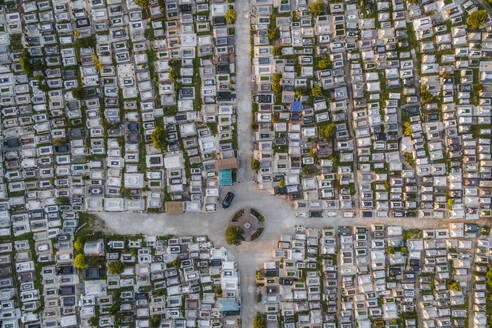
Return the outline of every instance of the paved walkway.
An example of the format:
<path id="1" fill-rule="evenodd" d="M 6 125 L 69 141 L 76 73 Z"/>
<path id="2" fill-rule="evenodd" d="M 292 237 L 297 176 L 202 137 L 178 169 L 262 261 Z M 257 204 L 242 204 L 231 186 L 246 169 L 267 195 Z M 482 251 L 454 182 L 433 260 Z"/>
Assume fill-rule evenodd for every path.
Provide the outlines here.
<path id="1" fill-rule="evenodd" d="M 236 1 L 237 20 L 235 28 L 236 42 L 235 40 L 236 50 L 236 86 L 238 122 L 238 144 L 239 148 L 238 155 L 240 166 L 237 177 L 239 182 L 248 182 L 252 180 L 254 176 L 250 166 L 250 157 L 252 156 L 253 136 L 250 126 L 252 121 L 251 102 L 251 49 L 250 40 L 249 1 L 242 1 Z"/>

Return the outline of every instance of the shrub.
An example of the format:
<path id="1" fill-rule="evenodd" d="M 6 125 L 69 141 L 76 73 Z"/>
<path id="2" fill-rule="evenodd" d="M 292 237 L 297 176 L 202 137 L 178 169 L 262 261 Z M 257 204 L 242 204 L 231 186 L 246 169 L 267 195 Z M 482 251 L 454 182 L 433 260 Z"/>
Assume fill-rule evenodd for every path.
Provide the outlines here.
<path id="1" fill-rule="evenodd" d="M 448 206 L 450 211 L 452 211 L 453 210 L 454 200 L 453 198 L 449 198 L 447 201 Z"/>
<path id="2" fill-rule="evenodd" d="M 256 209 L 252 208 L 250 210 L 251 214 L 257 218 L 259 222 L 264 222 L 264 218 Z"/>
<path id="3" fill-rule="evenodd" d="M 143 8 L 148 8 L 150 4 L 150 0 L 135 0 L 135 3 L 139 6 Z"/>
<path id="4" fill-rule="evenodd" d="M 275 46 L 273 49 L 273 55 L 276 56 L 280 56 L 282 53 L 282 47 L 280 46 Z"/>
<path id="5" fill-rule="evenodd" d="M 311 89 L 311 95 L 314 97 L 320 97 L 322 95 L 322 91 L 320 86 L 317 85 L 315 86 Z"/>
<path id="6" fill-rule="evenodd" d="M 160 327 L 161 321 L 161 315 L 154 315 L 153 317 L 152 315 L 151 322 L 151 326 L 152 328 L 156 328 Z"/>
<path id="7" fill-rule="evenodd" d="M 280 73 L 276 73 L 273 75 L 272 90 L 275 94 L 275 95 L 279 95 L 282 91 L 282 88 L 280 84 L 281 76 L 281 74 Z"/>
<path id="8" fill-rule="evenodd" d="M 73 262 L 74 266 L 79 269 L 85 269 L 87 266 L 86 260 L 84 255 L 82 254 L 78 254 L 75 258 Z"/>
<path id="9" fill-rule="evenodd" d="M 74 249 L 78 252 L 82 251 L 83 247 L 83 243 L 80 237 L 78 237 L 75 241 L 73 245 Z"/>
<path id="10" fill-rule="evenodd" d="M 159 150 L 163 151 L 166 149 L 167 145 L 167 131 L 162 128 L 163 127 L 157 126 L 153 132 L 151 136 L 153 141 L 153 146 L 157 149 L 161 149 Z"/>
<path id="11" fill-rule="evenodd" d="M 265 328 L 267 327 L 267 323 L 265 318 L 262 314 L 258 313 L 255 315 L 254 322 L 254 328 Z"/>
<path id="12" fill-rule="evenodd" d="M 233 8 L 229 8 L 226 13 L 225 16 L 225 18 L 228 24 L 233 24 L 235 22 L 237 13 L 236 14 L 236 10 Z"/>
<path id="13" fill-rule="evenodd" d="M 21 68 L 26 74 L 31 75 L 33 72 L 33 67 L 30 60 L 31 60 L 31 58 L 29 52 L 26 50 L 24 50 L 24 51 L 19 59 Z"/>
<path id="14" fill-rule="evenodd" d="M 325 13 L 325 4 L 323 0 L 318 0 L 314 2 L 313 2 L 310 7 L 311 11 L 314 15 L 321 15 Z"/>
<path id="15" fill-rule="evenodd" d="M 260 168 L 260 163 L 259 161 L 252 157 L 251 158 L 251 168 L 256 171 L 258 171 Z"/>
<path id="16" fill-rule="evenodd" d="M 476 29 L 480 28 L 482 26 L 486 23 L 488 16 L 486 11 L 484 10 L 478 10 L 474 12 L 468 17 L 467 23 L 471 28 Z"/>
<path id="17" fill-rule="evenodd" d="M 328 69 L 331 64 L 328 58 L 320 60 L 319 60 L 317 64 L 317 68 L 321 70 Z"/>
<path id="18" fill-rule="evenodd" d="M 225 233 L 225 237 L 226 241 L 229 245 L 232 245 L 239 246 L 244 239 L 243 235 L 244 231 L 239 227 L 235 226 L 230 226 L 226 229 Z"/>
<path id="19" fill-rule="evenodd" d="M 171 265 L 177 269 L 181 267 L 181 260 L 179 257 L 177 258 L 172 262 L 171 261 Z"/>
<path id="20" fill-rule="evenodd" d="M 111 274 L 121 274 L 124 270 L 124 266 L 122 262 L 118 260 L 117 260 L 110 262 L 108 266 L 108 269 Z"/>
<path id="21" fill-rule="evenodd" d="M 74 98 L 81 100 L 85 99 L 86 95 L 86 93 L 85 89 L 81 86 L 78 87 L 72 90 L 72 94 Z"/>
<path id="22" fill-rule="evenodd" d="M 69 197 L 63 196 L 56 198 L 56 202 L 57 204 L 66 205 L 70 204 L 70 200 Z"/>
<path id="23" fill-rule="evenodd" d="M 91 326 L 96 327 L 98 327 L 99 322 L 99 318 L 96 316 L 94 316 L 90 318 L 88 322 Z"/>
<path id="24" fill-rule="evenodd" d="M 240 209 L 242 210 L 237 211 L 232 218 L 232 222 L 237 222 L 242 215 L 243 215 L 244 211 L 244 209 Z"/>
<path id="25" fill-rule="evenodd" d="M 321 127 L 320 126 L 319 133 L 320 137 L 326 138 L 330 139 L 334 137 L 336 130 L 336 125 L 333 123 L 331 123 L 325 126 Z"/>
<path id="26" fill-rule="evenodd" d="M 460 285 L 459 284 L 456 280 L 452 279 L 449 279 L 447 283 L 448 288 L 454 291 L 460 291 L 461 289 Z"/>

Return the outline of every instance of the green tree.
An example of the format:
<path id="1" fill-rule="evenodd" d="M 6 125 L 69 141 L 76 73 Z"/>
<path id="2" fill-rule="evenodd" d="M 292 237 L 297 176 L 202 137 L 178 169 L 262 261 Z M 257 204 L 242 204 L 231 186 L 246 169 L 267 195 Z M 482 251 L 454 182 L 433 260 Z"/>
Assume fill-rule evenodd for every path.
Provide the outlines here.
<path id="1" fill-rule="evenodd" d="M 86 95 L 86 93 L 85 89 L 81 86 L 78 87 L 72 90 L 72 94 L 74 98 L 81 100 L 85 99 Z"/>
<path id="2" fill-rule="evenodd" d="M 150 0 L 135 0 L 135 3 L 139 6 L 145 9 L 149 7 L 150 5 Z"/>
<path id="3" fill-rule="evenodd" d="M 311 11 L 314 15 L 321 15 L 325 13 L 326 8 L 325 4 L 323 0 L 318 0 L 314 2 L 313 2 L 310 7 Z"/>
<path id="4" fill-rule="evenodd" d="M 243 234 L 244 232 L 240 227 L 236 226 L 228 226 L 226 230 L 225 231 L 225 237 L 227 244 L 237 246 L 241 244 L 241 243 L 244 239 Z"/>
<path id="5" fill-rule="evenodd" d="M 317 68 L 321 70 L 323 70 L 329 68 L 331 64 L 328 58 L 324 58 L 326 59 L 319 60 L 317 63 Z"/>
<path id="6" fill-rule="evenodd" d="M 66 138 L 57 138 L 53 139 L 53 144 L 56 146 L 60 146 L 66 144 L 67 141 Z"/>
<path id="7" fill-rule="evenodd" d="M 311 89 L 311 95 L 314 97 L 320 97 L 322 95 L 322 91 L 320 86 L 316 85 Z"/>
<path id="8" fill-rule="evenodd" d="M 395 254 L 395 251 L 393 247 L 389 246 L 386 248 L 387 253 L 390 254 Z"/>
<path id="9" fill-rule="evenodd" d="M 74 248 L 76 252 L 78 252 L 82 251 L 83 247 L 83 243 L 80 237 L 78 237 L 75 241 L 73 245 Z"/>
<path id="10" fill-rule="evenodd" d="M 254 328 L 265 328 L 267 327 L 267 323 L 265 318 L 262 314 L 258 313 L 255 315 L 254 322 Z"/>
<path id="11" fill-rule="evenodd" d="M 124 269 L 124 266 L 122 262 L 118 260 L 116 260 L 109 263 L 108 268 L 109 272 L 114 275 L 123 273 Z"/>
<path id="12" fill-rule="evenodd" d="M 320 126 L 319 133 L 320 137 L 331 139 L 335 136 L 336 128 L 336 127 L 335 123 L 329 123 L 328 125 L 321 127 Z"/>
<path id="13" fill-rule="evenodd" d="M 474 12 L 468 17 L 467 23 L 471 28 L 476 29 L 477 29 L 484 25 L 487 21 L 488 16 L 486 11 L 484 10 L 478 10 Z"/>
<path id="14" fill-rule="evenodd" d="M 31 75 L 33 72 L 33 67 L 31 63 L 31 57 L 27 49 L 25 49 L 19 59 L 20 64 L 21 68 L 26 74 Z"/>
<path id="15" fill-rule="evenodd" d="M 449 198 L 447 201 L 448 206 L 450 211 L 452 211 L 453 210 L 454 200 L 453 198 Z"/>
<path id="16" fill-rule="evenodd" d="M 276 56 L 280 56 L 282 53 L 282 47 L 280 46 L 275 46 L 273 49 L 273 55 Z"/>
<path id="17" fill-rule="evenodd" d="M 447 283 L 448 288 L 454 291 L 459 291 L 461 290 L 461 286 L 460 285 L 456 280 L 452 279 L 449 279 Z"/>
<path id="18" fill-rule="evenodd" d="M 61 196 L 56 198 L 56 202 L 57 204 L 66 205 L 70 204 L 70 198 L 65 196 Z"/>
<path id="19" fill-rule="evenodd" d="M 492 289 L 492 267 L 489 267 L 489 269 L 486 274 L 487 283 L 490 289 Z"/>
<path id="20" fill-rule="evenodd" d="M 92 327 L 98 327 L 99 322 L 99 318 L 96 316 L 94 316 L 90 318 L 88 322 Z"/>
<path id="21" fill-rule="evenodd" d="M 225 16 L 225 18 L 228 24 L 233 24 L 235 22 L 237 13 L 236 14 L 236 10 L 233 8 L 229 8 L 226 13 Z"/>
<path id="22" fill-rule="evenodd" d="M 285 183 L 283 178 L 282 180 L 279 181 L 278 187 L 280 188 L 284 188 L 285 187 Z"/>
<path id="23" fill-rule="evenodd" d="M 156 149 L 160 149 L 162 151 L 166 150 L 167 144 L 167 130 L 166 130 L 159 126 L 157 126 L 153 132 L 151 136 L 153 141 L 153 145 Z"/>
<path id="24" fill-rule="evenodd" d="M 421 100 L 423 104 L 426 104 L 431 102 L 434 101 L 434 96 L 430 93 L 428 91 L 426 86 L 422 85 L 421 88 Z"/>
<path id="25" fill-rule="evenodd" d="M 152 328 L 156 328 L 160 327 L 161 319 L 161 315 L 154 315 L 153 317 L 152 315 L 151 322 L 151 326 Z"/>
<path id="26" fill-rule="evenodd" d="M 281 74 L 280 73 L 276 73 L 273 75 L 272 90 L 275 94 L 276 95 L 280 94 L 282 92 L 282 88 L 280 84 L 281 76 Z"/>
<path id="27" fill-rule="evenodd" d="M 260 168 L 260 162 L 256 159 L 252 157 L 251 158 L 251 168 L 256 171 L 258 171 Z"/>
<path id="28" fill-rule="evenodd" d="M 86 259 L 84 254 L 78 254 L 75 258 L 73 262 L 74 266 L 79 269 L 85 269 L 87 266 Z"/>

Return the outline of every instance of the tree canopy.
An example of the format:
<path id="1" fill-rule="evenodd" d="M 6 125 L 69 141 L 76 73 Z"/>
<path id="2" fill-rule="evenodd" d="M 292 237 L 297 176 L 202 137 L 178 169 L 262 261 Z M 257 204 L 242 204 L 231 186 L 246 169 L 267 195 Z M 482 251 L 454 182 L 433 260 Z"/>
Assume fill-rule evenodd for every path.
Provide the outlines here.
<path id="1" fill-rule="evenodd" d="M 75 258 L 73 262 L 74 266 L 79 269 L 83 269 L 87 267 L 87 265 L 85 257 L 83 254 L 78 254 Z"/>
<path id="2" fill-rule="evenodd" d="M 81 239 L 80 238 L 79 236 L 75 241 L 73 245 L 74 249 L 78 252 L 82 251 L 83 247 L 83 243 Z"/>
<path id="3" fill-rule="evenodd" d="M 331 64 L 330 60 L 327 58 L 323 59 L 322 59 L 317 62 L 317 68 L 323 70 L 329 68 L 329 67 Z"/>
<path id="4" fill-rule="evenodd" d="M 233 245 L 237 246 L 241 244 L 241 243 L 244 239 L 243 234 L 244 232 L 240 227 L 236 226 L 228 226 L 225 232 L 225 237 L 226 241 L 229 245 Z"/>
<path id="5" fill-rule="evenodd" d="M 267 327 L 267 323 L 265 318 L 262 314 L 258 313 L 255 315 L 254 322 L 254 328 L 265 328 Z"/>
<path id="6" fill-rule="evenodd" d="M 31 57 L 28 51 L 26 50 L 25 49 L 19 59 L 20 64 L 21 68 L 26 74 L 31 75 L 33 72 L 33 67 L 30 61 L 31 59 Z"/>
<path id="7" fill-rule="evenodd" d="M 225 16 L 225 18 L 228 24 L 233 24 L 235 22 L 237 13 L 236 14 L 236 10 L 233 8 L 229 8 L 226 13 Z"/>
<path id="8" fill-rule="evenodd" d="M 150 5 L 150 0 L 135 0 L 135 3 L 139 6 L 143 8 L 148 8 Z"/>
<path id="9" fill-rule="evenodd" d="M 313 2 L 310 7 L 311 11 L 314 15 L 321 15 L 325 13 L 326 8 L 325 4 L 323 0 L 318 0 L 314 2 Z"/>
<path id="10" fill-rule="evenodd" d="M 151 136 L 153 141 L 153 145 L 156 149 L 160 149 L 162 151 L 166 150 L 167 144 L 167 130 L 166 130 L 159 126 L 157 126 L 153 132 Z"/>
<path id="11" fill-rule="evenodd" d="M 487 21 L 488 16 L 486 11 L 484 10 L 478 10 L 474 12 L 468 17 L 467 23 L 471 28 L 476 29 L 477 29 L 484 25 Z"/>
<path id="12" fill-rule="evenodd" d="M 325 126 L 321 127 L 320 126 L 319 133 L 320 137 L 326 138 L 330 139 L 334 137 L 336 130 L 336 125 L 333 123 L 331 123 Z"/>
<path id="13" fill-rule="evenodd" d="M 108 269 L 111 274 L 121 274 L 124 270 L 124 266 L 122 262 L 118 260 L 117 260 L 110 262 L 108 266 Z"/>
<path id="14" fill-rule="evenodd" d="M 320 97 L 322 95 L 322 91 L 320 86 L 316 85 L 311 89 L 311 95 L 314 97 Z"/>

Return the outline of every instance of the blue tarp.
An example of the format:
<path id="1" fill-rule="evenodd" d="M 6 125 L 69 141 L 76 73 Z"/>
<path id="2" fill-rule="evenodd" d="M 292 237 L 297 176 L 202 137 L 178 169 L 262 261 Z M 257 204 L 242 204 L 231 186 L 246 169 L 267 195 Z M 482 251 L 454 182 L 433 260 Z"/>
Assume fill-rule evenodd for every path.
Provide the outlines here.
<path id="1" fill-rule="evenodd" d="M 302 112 L 303 110 L 303 105 L 301 101 L 294 101 L 291 106 L 292 113 L 293 112 Z"/>
<path id="2" fill-rule="evenodd" d="M 220 170 L 219 173 L 219 185 L 222 186 L 231 186 L 232 184 L 232 174 L 231 170 Z"/>

